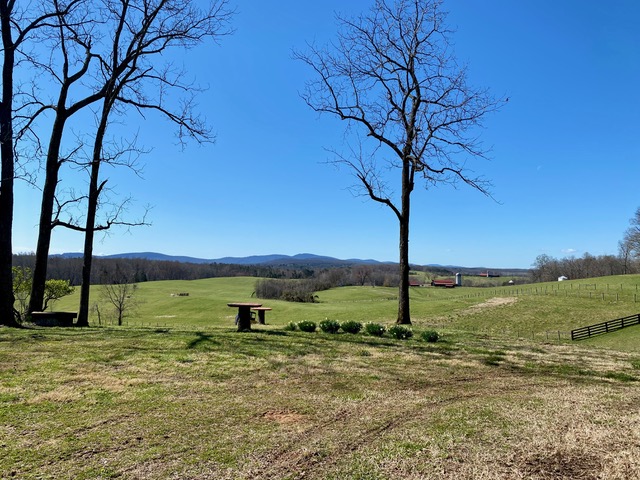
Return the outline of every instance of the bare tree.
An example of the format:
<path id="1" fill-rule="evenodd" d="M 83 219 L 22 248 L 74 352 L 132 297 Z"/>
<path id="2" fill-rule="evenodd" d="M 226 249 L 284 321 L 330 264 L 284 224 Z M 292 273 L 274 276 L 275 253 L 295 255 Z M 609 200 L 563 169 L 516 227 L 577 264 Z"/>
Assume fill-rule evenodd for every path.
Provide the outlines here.
<path id="1" fill-rule="evenodd" d="M 354 267 L 352 272 L 352 276 L 356 285 L 364 286 L 369 279 L 371 278 L 372 274 L 372 267 L 365 265 L 359 265 Z"/>
<path id="2" fill-rule="evenodd" d="M 108 180 L 99 181 L 101 163 L 117 164 L 124 150 L 117 147 L 112 155 L 105 155 L 105 137 L 112 115 L 123 112 L 128 107 L 140 112 L 147 110 L 158 112 L 178 126 L 180 140 L 189 137 L 199 142 L 211 140 L 211 136 L 204 121 L 194 113 L 193 93 L 197 90 L 183 80 L 184 74 L 152 62 L 152 58 L 157 58 L 170 48 L 189 49 L 208 38 L 215 39 L 230 33 L 229 22 L 232 12 L 228 9 L 226 0 L 214 0 L 206 11 L 199 9 L 193 1 L 175 0 L 122 0 L 117 7 L 106 2 L 105 16 L 113 27 L 111 52 L 100 57 L 102 79 L 106 90 L 98 120 L 91 162 L 87 213 L 85 231 L 83 275 L 78 325 L 88 325 L 90 283 L 94 232 L 100 229 L 95 223 L 99 197 Z M 175 97 L 185 99 L 185 92 L 189 95 L 178 110 L 173 109 L 165 99 Z M 148 95 L 148 91 L 154 89 L 154 94 Z"/>
<path id="3" fill-rule="evenodd" d="M 62 155 L 63 137 L 68 121 L 79 112 L 104 97 L 107 89 L 87 85 L 82 82 L 93 75 L 92 68 L 95 63 L 90 41 L 93 24 L 88 16 L 91 6 L 83 0 L 71 15 L 57 17 L 57 23 L 43 35 L 42 42 L 50 48 L 51 54 L 44 62 L 32 57 L 31 62 L 49 76 L 57 86 L 57 97 L 50 103 L 43 101 L 38 114 L 53 111 L 53 118 L 47 148 L 45 167 L 45 177 L 42 195 L 32 288 L 28 312 L 39 311 L 43 308 L 48 258 L 52 232 L 55 225 L 52 220 L 61 166 L 69 159 L 69 155 Z M 73 95 L 73 89 L 82 92 L 77 96 Z M 75 25 L 73 31 L 66 27 L 71 24 Z M 59 0 L 52 0 L 56 5 Z"/>
<path id="4" fill-rule="evenodd" d="M 137 307 L 137 302 L 134 295 L 137 290 L 137 284 L 129 283 L 125 281 L 121 283 L 105 284 L 102 285 L 102 297 L 109 305 L 113 307 L 117 318 L 118 325 L 121 326 L 123 323 L 123 319 Z"/>
<path id="5" fill-rule="evenodd" d="M 475 157 L 484 157 L 487 153 L 473 132 L 487 114 L 499 108 L 503 100 L 493 98 L 486 89 L 474 89 L 468 85 L 466 69 L 457 63 L 452 53 L 449 38 L 451 33 L 446 26 L 440 0 L 377 0 L 370 13 L 351 19 L 338 16 L 339 30 L 337 41 L 321 49 L 311 45 L 308 53 L 295 52 L 294 56 L 312 68 L 316 79 L 308 83 L 303 98 L 316 112 L 327 113 L 347 122 L 347 133 L 354 132 L 358 145 L 347 155 L 337 154 L 336 163 L 347 166 L 358 180 L 363 193 L 373 200 L 389 207 L 398 219 L 399 227 L 400 284 L 397 323 L 410 324 L 409 287 L 409 225 L 412 193 L 416 176 L 423 179 L 428 185 L 463 182 L 487 195 L 489 183 L 465 169 L 465 161 Z M 399 173 L 400 196 L 393 196 L 384 173 L 387 167 Z"/>
<path id="6" fill-rule="evenodd" d="M 194 113 L 193 96 L 197 89 L 183 80 L 183 73 L 175 71 L 174 66 L 160 63 L 162 55 L 171 48 L 190 48 L 209 38 L 216 38 L 230 32 L 228 25 L 232 13 L 227 7 L 227 0 L 213 0 L 207 9 L 200 9 L 195 1 L 161 0 L 104 0 L 96 4 L 94 1 L 82 21 L 61 21 L 59 25 L 59 41 L 61 45 L 73 44 L 76 50 L 86 51 L 86 61 L 80 65 L 84 68 L 73 76 L 61 75 L 61 95 L 56 108 L 56 120 L 49 148 L 47 167 L 47 178 L 44 189 L 31 309 L 38 308 L 40 301 L 40 286 L 44 278 L 52 228 L 61 225 L 85 232 L 83 277 L 78 325 L 86 325 L 88 321 L 90 278 L 94 232 L 123 224 L 128 226 L 145 224 L 145 220 L 128 222 L 121 219 L 122 203 L 117 207 L 114 214 L 101 224 L 96 223 L 99 200 L 108 180 L 100 180 L 100 167 L 102 163 L 134 167 L 127 154 L 143 152 L 136 148 L 134 142 L 111 142 L 111 151 L 105 147 L 105 136 L 113 115 L 148 111 L 160 113 L 178 126 L 180 140 L 190 137 L 202 142 L 211 138 L 205 122 Z M 96 126 L 88 167 L 90 178 L 85 221 L 82 226 L 75 222 L 51 221 L 57 181 L 57 172 L 63 160 L 51 152 L 59 149 L 58 136 L 55 126 L 61 123 L 60 130 L 77 104 L 80 108 L 98 100 L 102 103 L 96 115 Z M 61 102 L 63 93 L 74 79 L 84 78 L 93 82 L 92 93 L 80 102 L 75 102 L 68 108 Z M 69 63 L 64 49 L 63 67 Z M 101 51 L 96 45 L 106 44 L 107 48 Z M 91 62 L 95 62 L 95 69 L 89 69 Z"/>
<path id="7" fill-rule="evenodd" d="M 632 256 L 632 251 L 631 244 L 629 240 L 628 235 L 624 234 L 626 235 L 618 243 L 618 255 L 621 263 L 623 267 L 623 274 L 631 273 L 630 272 Z"/>
<path id="8" fill-rule="evenodd" d="M 623 239 L 632 256 L 636 258 L 640 257 L 640 206 L 635 212 L 632 218 L 629 220 L 630 226 L 625 232 Z"/>
<path id="9" fill-rule="evenodd" d="M 16 90 L 14 76 L 17 63 L 29 57 L 29 53 L 25 52 L 24 45 L 37 30 L 50 26 L 50 22 L 69 13 L 78 0 L 71 0 L 63 5 L 58 3 L 50 4 L 46 2 L 21 5 L 13 0 L 0 0 L 0 26 L 2 41 L 2 96 L 0 100 L 0 152 L 1 160 L 0 183 L 0 324 L 15 327 L 21 326 L 14 317 L 11 266 L 12 268 L 12 241 L 15 168 L 18 162 L 15 145 L 24 132 L 29 129 L 29 123 L 26 119 L 31 118 L 31 107 L 34 103 L 29 100 L 16 105 L 16 96 L 23 92 Z"/>
<path id="10" fill-rule="evenodd" d="M 618 255 L 624 267 L 624 273 L 632 273 L 637 267 L 637 261 L 640 257 L 640 206 L 635 212 L 632 218 L 629 220 L 630 226 L 624 233 L 622 240 L 619 241 L 618 246 Z"/>

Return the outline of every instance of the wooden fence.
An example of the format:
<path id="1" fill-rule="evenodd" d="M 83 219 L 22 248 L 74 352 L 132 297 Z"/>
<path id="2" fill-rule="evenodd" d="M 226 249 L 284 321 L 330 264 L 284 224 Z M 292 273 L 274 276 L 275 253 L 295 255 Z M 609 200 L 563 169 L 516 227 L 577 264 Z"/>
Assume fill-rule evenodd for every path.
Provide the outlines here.
<path id="1" fill-rule="evenodd" d="M 640 325 L 640 314 L 637 314 L 625 317 L 575 329 L 571 331 L 571 340 L 580 340 L 588 338 L 592 336 L 608 333 L 634 325 Z"/>

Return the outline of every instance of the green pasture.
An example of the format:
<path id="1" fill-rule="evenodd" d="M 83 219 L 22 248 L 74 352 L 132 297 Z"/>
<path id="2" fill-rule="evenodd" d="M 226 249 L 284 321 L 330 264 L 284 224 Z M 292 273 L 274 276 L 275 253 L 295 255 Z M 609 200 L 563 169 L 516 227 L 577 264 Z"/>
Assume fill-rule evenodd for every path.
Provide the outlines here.
<path id="1" fill-rule="evenodd" d="M 460 287 L 452 289 L 428 287 L 416 287 L 411 289 L 411 309 L 414 328 L 418 330 L 435 328 L 446 331 L 462 331 L 516 339 L 525 338 L 537 341 L 568 341 L 570 331 L 575 328 L 638 313 L 640 309 L 640 275 L 631 275 L 507 287 L 485 288 Z M 229 302 L 258 301 L 274 309 L 267 313 L 267 326 L 256 326 L 257 329 L 278 329 L 289 323 L 304 320 L 319 322 L 327 318 L 343 321 L 376 322 L 391 326 L 397 313 L 397 289 L 382 287 L 344 287 L 318 292 L 317 303 L 295 303 L 273 300 L 258 300 L 253 295 L 256 278 L 235 277 L 187 281 L 142 282 L 135 294 L 136 309 L 125 320 L 125 326 L 148 326 L 190 329 L 211 328 L 233 329 L 236 310 L 227 306 Z M 592 339 L 585 342 L 626 350 L 640 350 L 640 328 L 632 327 L 619 333 Z M 92 288 L 92 302 L 100 305 L 103 324 L 110 325 L 114 319 L 113 313 L 101 298 L 99 285 Z M 54 309 L 77 310 L 78 296 L 77 292 L 56 302 Z M 98 325 L 97 315 L 93 312 L 89 322 L 94 326 Z"/>
<path id="2" fill-rule="evenodd" d="M 566 332 L 574 327 L 636 313 L 635 286 L 639 276 L 566 283 L 507 288 L 412 289 L 413 338 L 405 340 L 359 334 L 286 331 L 281 327 L 292 321 L 334 319 L 393 323 L 397 304 L 395 288 L 348 287 L 319 292 L 318 303 L 302 305 L 268 300 L 267 325 L 256 325 L 252 332 L 236 333 L 229 302 L 253 301 L 254 278 L 227 278 L 180 282 L 142 283 L 133 297 L 139 306 L 122 327 L 97 323 L 94 315 L 89 328 L 0 328 L 0 478 L 41 479 L 311 479 L 433 479 L 582 478 L 633 479 L 640 473 L 640 326 L 581 342 L 567 341 Z M 420 331 L 435 328 L 443 335 L 436 344 L 421 340 Z M 78 293 L 55 304 L 57 310 L 76 310 Z M 618 296 L 583 295 L 591 290 Z M 95 287 L 92 302 L 99 301 L 99 287 Z M 106 306 L 101 307 L 103 319 L 108 316 Z"/>

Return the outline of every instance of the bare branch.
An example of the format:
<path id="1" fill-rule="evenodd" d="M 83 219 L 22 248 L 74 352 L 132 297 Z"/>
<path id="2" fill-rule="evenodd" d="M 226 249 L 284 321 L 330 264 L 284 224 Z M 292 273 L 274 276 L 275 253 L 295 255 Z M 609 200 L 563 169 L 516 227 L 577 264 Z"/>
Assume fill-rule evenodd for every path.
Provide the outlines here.
<path id="1" fill-rule="evenodd" d="M 451 50 L 449 39 L 450 33 L 445 24 L 446 15 L 441 9 L 441 0 L 376 0 L 369 13 L 353 18 L 337 17 L 339 30 L 336 41 L 324 47 L 308 45 L 307 52 L 294 52 L 293 56 L 310 67 L 315 78 L 308 82 L 301 97 L 314 111 L 334 116 L 346 122 L 346 133 L 355 132 L 359 148 L 344 155 L 336 154 L 334 163 L 347 166 L 358 180 L 365 193 L 373 200 L 389 207 L 399 220 L 401 280 L 398 323 L 410 323 L 408 287 L 409 270 L 408 255 L 409 221 L 411 206 L 410 197 L 415 185 L 416 174 L 424 180 L 427 187 L 462 182 L 489 196 L 490 183 L 466 168 L 467 160 L 486 158 L 488 152 L 481 143 L 475 132 L 487 115 L 497 110 L 504 102 L 491 96 L 487 90 L 475 89 L 468 85 L 466 68 L 458 66 Z M 382 165 L 399 172 L 399 198 L 392 198 L 386 191 Z"/>

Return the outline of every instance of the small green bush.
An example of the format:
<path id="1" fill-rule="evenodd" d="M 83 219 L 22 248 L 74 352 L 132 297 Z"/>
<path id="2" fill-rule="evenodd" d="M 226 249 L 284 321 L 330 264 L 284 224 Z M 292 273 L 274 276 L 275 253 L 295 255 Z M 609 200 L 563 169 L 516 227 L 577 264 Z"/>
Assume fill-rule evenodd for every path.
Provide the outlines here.
<path id="1" fill-rule="evenodd" d="M 343 331 L 347 333 L 356 334 L 360 332 L 362 328 L 363 327 L 361 323 L 356 321 L 347 321 L 342 323 L 341 327 Z"/>
<path id="2" fill-rule="evenodd" d="M 289 322 L 284 328 L 285 331 L 293 331 L 297 330 L 297 324 L 294 322 Z"/>
<path id="3" fill-rule="evenodd" d="M 312 321 L 305 320 L 305 321 L 298 322 L 297 326 L 301 331 L 311 333 L 311 332 L 315 332 L 317 327 L 316 323 Z"/>
<path id="4" fill-rule="evenodd" d="M 367 323 L 364 327 L 366 333 L 370 334 L 368 335 L 376 336 L 380 337 L 381 336 L 385 333 L 386 329 L 383 325 L 376 323 Z"/>
<path id="5" fill-rule="evenodd" d="M 321 321 L 319 325 L 320 329 L 324 332 L 333 334 L 337 333 L 340 328 L 340 324 L 339 322 L 335 320 L 326 319 L 322 321 Z"/>
<path id="6" fill-rule="evenodd" d="M 439 340 L 440 336 L 436 331 L 432 330 L 428 330 L 423 332 L 422 331 L 421 337 L 424 341 L 428 342 L 433 343 L 437 342 Z"/>
<path id="7" fill-rule="evenodd" d="M 401 325 L 395 325 L 390 327 L 388 331 L 391 336 L 397 339 L 401 339 L 402 340 L 410 338 L 414 335 L 411 329 L 405 326 Z"/>

